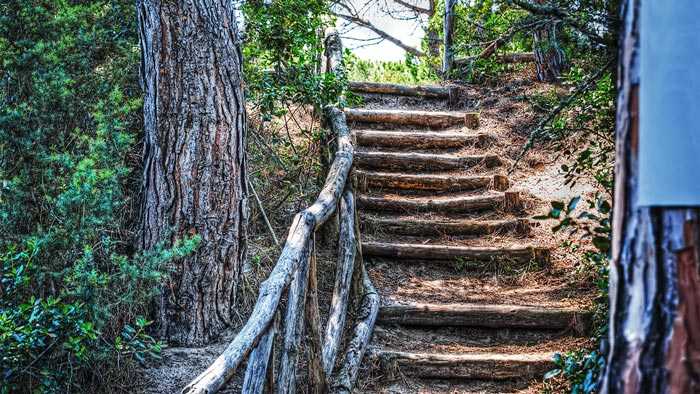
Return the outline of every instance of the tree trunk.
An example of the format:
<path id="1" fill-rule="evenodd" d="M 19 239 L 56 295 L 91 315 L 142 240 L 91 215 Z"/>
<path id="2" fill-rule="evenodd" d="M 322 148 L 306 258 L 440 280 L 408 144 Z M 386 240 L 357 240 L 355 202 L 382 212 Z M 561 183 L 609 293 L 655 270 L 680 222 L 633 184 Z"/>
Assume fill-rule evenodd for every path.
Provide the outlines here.
<path id="1" fill-rule="evenodd" d="M 610 346 L 602 382 L 602 393 L 692 393 L 700 391 L 700 278 L 698 274 L 700 250 L 700 210 L 696 208 L 637 207 L 639 171 L 638 162 L 638 96 L 640 80 L 639 67 L 639 0 L 628 0 L 623 4 L 619 64 L 618 90 L 616 178 L 613 226 L 613 247 L 610 271 Z"/>
<path id="2" fill-rule="evenodd" d="M 546 82 L 556 82 L 563 71 L 566 67 L 565 55 L 557 40 L 557 23 L 551 22 L 533 32 L 533 43 L 534 55 L 538 80 Z"/>
<path id="3" fill-rule="evenodd" d="M 207 343 L 232 323 L 232 314 L 236 301 L 237 286 L 246 250 L 247 195 L 244 144 L 246 121 L 241 70 L 241 59 L 234 6 L 230 1 L 204 0 L 198 2 L 139 0 L 137 4 L 142 54 L 142 81 L 145 92 L 144 103 L 145 134 L 142 221 L 140 245 L 146 251 L 160 245 L 169 246 L 177 239 L 197 234 L 202 238 L 197 252 L 176 262 L 172 267 L 173 271 L 164 285 L 159 307 L 159 324 L 162 337 L 174 343 L 191 345 Z"/>
<path id="4" fill-rule="evenodd" d="M 445 79 L 449 78 L 451 73 L 454 61 L 453 41 L 454 23 L 454 7 L 457 0 L 445 0 L 445 7 L 443 41 L 444 39 L 443 50 L 443 55 L 442 72 Z"/>

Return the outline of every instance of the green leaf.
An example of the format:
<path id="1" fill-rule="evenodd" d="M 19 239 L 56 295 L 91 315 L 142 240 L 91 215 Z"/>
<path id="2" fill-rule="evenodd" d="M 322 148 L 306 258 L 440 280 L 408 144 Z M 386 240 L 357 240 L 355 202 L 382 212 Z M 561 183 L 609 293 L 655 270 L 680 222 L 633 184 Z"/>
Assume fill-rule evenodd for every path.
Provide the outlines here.
<path id="1" fill-rule="evenodd" d="M 558 368 L 548 371 L 544 376 L 544 380 L 548 380 L 553 378 L 561 374 L 562 370 Z"/>

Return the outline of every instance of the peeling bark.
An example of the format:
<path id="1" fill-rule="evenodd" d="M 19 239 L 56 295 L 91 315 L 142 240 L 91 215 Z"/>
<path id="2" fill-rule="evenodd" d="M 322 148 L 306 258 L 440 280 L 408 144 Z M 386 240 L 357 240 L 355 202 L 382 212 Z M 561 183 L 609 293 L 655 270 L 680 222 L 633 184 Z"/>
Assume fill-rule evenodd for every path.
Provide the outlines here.
<path id="1" fill-rule="evenodd" d="M 232 323 L 240 272 L 246 253 L 247 194 L 244 143 L 246 124 L 241 68 L 241 58 L 234 7 L 230 1 L 204 0 L 199 2 L 139 0 L 137 4 L 143 61 L 141 69 L 144 98 L 144 124 L 145 128 L 142 219 L 139 243 L 142 250 L 150 250 L 162 244 L 170 245 L 177 239 L 198 234 L 202 240 L 198 252 L 177 262 L 173 273 L 164 285 L 159 307 L 159 324 L 161 337 L 173 343 L 188 345 L 208 343 Z"/>
<path id="2" fill-rule="evenodd" d="M 700 249 L 700 209 L 679 207 L 669 208 L 641 207 L 637 206 L 639 168 L 638 163 L 638 100 L 640 79 L 639 68 L 639 0 L 628 0 L 623 4 L 618 77 L 617 142 L 612 262 L 610 268 L 610 343 L 606 369 L 602 379 L 602 393 L 691 393 L 700 391 L 700 280 L 698 276 Z"/>

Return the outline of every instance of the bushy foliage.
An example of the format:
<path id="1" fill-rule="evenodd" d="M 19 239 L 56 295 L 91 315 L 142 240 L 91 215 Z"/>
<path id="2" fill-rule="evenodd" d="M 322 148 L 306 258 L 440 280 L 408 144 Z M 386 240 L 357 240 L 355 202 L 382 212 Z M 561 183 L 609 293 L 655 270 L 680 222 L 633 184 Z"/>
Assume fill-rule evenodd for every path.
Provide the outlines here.
<path id="1" fill-rule="evenodd" d="M 279 0 L 266 4 L 262 1 L 247 1 L 244 8 L 246 19 L 246 39 L 244 45 L 244 63 L 246 84 L 249 96 L 266 119 L 284 114 L 288 109 L 286 103 L 307 104 L 320 108 L 328 104 L 345 104 L 337 102 L 346 84 L 344 77 L 321 71 L 324 47 L 324 31 L 332 22 L 329 16 L 329 3 L 324 0 Z"/>
<path id="2" fill-rule="evenodd" d="M 0 234 L 0 358 L 3 392 L 48 392 L 91 391 L 87 382 L 107 384 L 114 370 L 92 368 L 96 365 L 110 366 L 117 357 L 124 363 L 157 355 L 160 345 L 147 332 L 148 305 L 164 275 L 168 275 L 167 262 L 194 250 L 197 239 L 185 240 L 168 250 L 162 248 L 147 255 L 136 255 L 131 247 L 135 197 L 138 186 L 138 143 L 141 127 L 141 104 L 138 74 L 139 55 L 134 4 L 130 1 L 100 1 L 36 0 L 0 3 Z"/>
<path id="3" fill-rule="evenodd" d="M 435 82 L 440 80 L 434 68 L 430 66 L 428 62 L 420 60 L 410 54 L 407 53 L 403 62 L 397 61 L 374 61 L 361 59 L 347 51 L 344 57 L 345 62 L 348 72 L 348 79 L 354 81 L 363 81 L 408 84 L 417 84 Z"/>

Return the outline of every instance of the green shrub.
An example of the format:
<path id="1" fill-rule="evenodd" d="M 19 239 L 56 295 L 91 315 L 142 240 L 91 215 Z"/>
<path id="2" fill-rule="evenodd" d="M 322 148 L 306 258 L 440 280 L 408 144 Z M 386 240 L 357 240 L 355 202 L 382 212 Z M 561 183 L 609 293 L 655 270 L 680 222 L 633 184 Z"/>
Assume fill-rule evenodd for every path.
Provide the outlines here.
<path id="1" fill-rule="evenodd" d="M 434 69 L 429 63 L 426 59 L 421 60 L 407 53 L 403 62 L 399 61 L 374 61 L 361 59 L 354 55 L 350 51 L 346 51 L 344 58 L 348 71 L 348 79 L 354 81 L 382 82 L 387 83 L 412 84 L 418 84 L 434 82 L 440 80 Z"/>
<path id="2" fill-rule="evenodd" d="M 134 4 L 129 0 L 105 1 L 31 0 L 0 3 L 0 225 L 0 368 L 2 375 L 1 392 L 90 392 L 100 385 L 107 391 L 112 379 L 133 360 L 140 361 L 157 354 L 161 345 L 148 334 L 149 305 L 169 267 L 169 262 L 197 248 L 197 238 L 184 240 L 173 246 L 166 245 L 147 255 L 138 255 L 131 246 L 140 178 L 138 141 L 141 137 L 141 95 L 138 83 L 139 54 Z M 94 365 L 121 367 L 98 370 Z"/>

